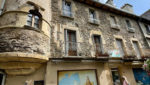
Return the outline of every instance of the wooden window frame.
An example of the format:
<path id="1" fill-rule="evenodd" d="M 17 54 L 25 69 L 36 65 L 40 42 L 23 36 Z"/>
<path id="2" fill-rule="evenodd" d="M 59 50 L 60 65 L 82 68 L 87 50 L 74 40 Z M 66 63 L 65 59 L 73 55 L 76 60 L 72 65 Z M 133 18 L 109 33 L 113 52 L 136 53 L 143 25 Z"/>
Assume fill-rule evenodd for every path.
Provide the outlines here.
<path id="1" fill-rule="evenodd" d="M 77 31 L 76 30 L 64 29 L 64 34 L 65 48 L 65 55 L 68 56 L 78 56 L 78 50 L 77 37 Z M 72 51 L 70 50 L 69 49 L 70 44 L 69 46 L 68 43 L 69 42 L 71 42 L 67 40 L 69 39 L 68 36 L 68 31 L 76 32 L 75 33 L 75 42 L 74 42 L 76 45 L 75 44 L 76 48 L 76 53 L 74 55 L 70 55 L 69 51 Z"/>
<path id="2" fill-rule="evenodd" d="M 98 36 L 100 41 L 100 43 L 99 43 L 101 48 L 100 49 L 101 51 L 99 56 L 101 56 L 103 53 L 103 47 L 102 40 L 102 36 L 97 34 L 93 34 L 92 36 L 93 44 L 94 46 L 96 44 L 94 38 L 96 36 Z"/>

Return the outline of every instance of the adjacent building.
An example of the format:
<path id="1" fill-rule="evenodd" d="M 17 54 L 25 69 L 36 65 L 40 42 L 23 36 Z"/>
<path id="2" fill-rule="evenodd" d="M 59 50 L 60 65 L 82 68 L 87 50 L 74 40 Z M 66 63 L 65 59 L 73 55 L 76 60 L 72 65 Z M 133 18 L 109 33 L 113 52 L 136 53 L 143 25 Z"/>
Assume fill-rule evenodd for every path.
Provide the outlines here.
<path id="1" fill-rule="evenodd" d="M 136 15 L 135 15 L 131 4 L 126 4 L 119 9 L 114 6 L 113 0 L 109 0 L 104 4 L 98 1 L 94 0 L 1 0 L 0 5 L 1 9 L 0 10 L 0 50 L 0 85 L 122 85 L 122 76 L 126 77 L 130 85 L 136 85 L 137 83 L 150 84 L 149 77 L 146 73 L 142 68 L 143 62 L 150 57 L 150 41 L 148 37 L 150 37 L 148 29 L 150 21 L 149 20 Z M 141 80 L 144 76 L 145 80 Z"/>

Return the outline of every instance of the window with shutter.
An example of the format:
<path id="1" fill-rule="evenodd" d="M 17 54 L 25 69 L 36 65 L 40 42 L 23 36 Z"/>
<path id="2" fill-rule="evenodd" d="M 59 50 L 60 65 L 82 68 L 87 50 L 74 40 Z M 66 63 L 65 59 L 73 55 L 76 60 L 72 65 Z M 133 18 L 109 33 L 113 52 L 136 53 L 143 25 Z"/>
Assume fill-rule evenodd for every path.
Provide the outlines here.
<path id="1" fill-rule="evenodd" d="M 65 42 L 66 54 L 69 56 L 77 56 L 77 48 L 76 35 L 76 31 L 69 30 L 65 30 Z"/>
<path id="2" fill-rule="evenodd" d="M 101 36 L 99 35 L 95 35 L 93 36 L 94 40 L 95 48 L 96 52 L 96 56 L 101 56 L 102 52 L 102 48 L 101 44 L 102 46 L 101 41 Z"/>

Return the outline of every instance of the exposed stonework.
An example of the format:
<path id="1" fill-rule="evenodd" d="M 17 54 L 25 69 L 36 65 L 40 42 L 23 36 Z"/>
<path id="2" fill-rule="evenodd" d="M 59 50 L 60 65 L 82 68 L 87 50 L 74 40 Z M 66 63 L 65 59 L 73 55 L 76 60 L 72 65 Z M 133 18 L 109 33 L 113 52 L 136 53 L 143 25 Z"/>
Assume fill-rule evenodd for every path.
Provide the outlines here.
<path id="1" fill-rule="evenodd" d="M 49 49 L 46 47 L 49 45 L 49 41 L 48 37 L 43 34 L 39 32 L 27 29 L 21 28 L 7 28 L 5 29 L 1 29 L 0 32 L 0 39 L 1 37 L 0 44 L 0 52 L 14 52 L 35 53 L 43 55 L 48 55 L 49 53 Z"/>

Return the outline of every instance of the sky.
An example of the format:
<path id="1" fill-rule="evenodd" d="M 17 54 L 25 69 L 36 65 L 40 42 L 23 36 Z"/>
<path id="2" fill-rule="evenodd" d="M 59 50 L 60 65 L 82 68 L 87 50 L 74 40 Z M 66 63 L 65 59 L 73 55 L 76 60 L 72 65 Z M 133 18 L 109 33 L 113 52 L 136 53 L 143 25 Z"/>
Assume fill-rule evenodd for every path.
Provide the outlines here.
<path id="1" fill-rule="evenodd" d="M 123 7 L 122 6 L 126 3 L 128 3 L 132 5 L 134 10 L 134 12 L 135 14 L 140 16 L 142 14 L 148 10 L 150 9 L 150 0 L 114 0 L 114 3 L 117 8 Z M 108 0 L 99 0 L 103 3 L 104 3 Z"/>

